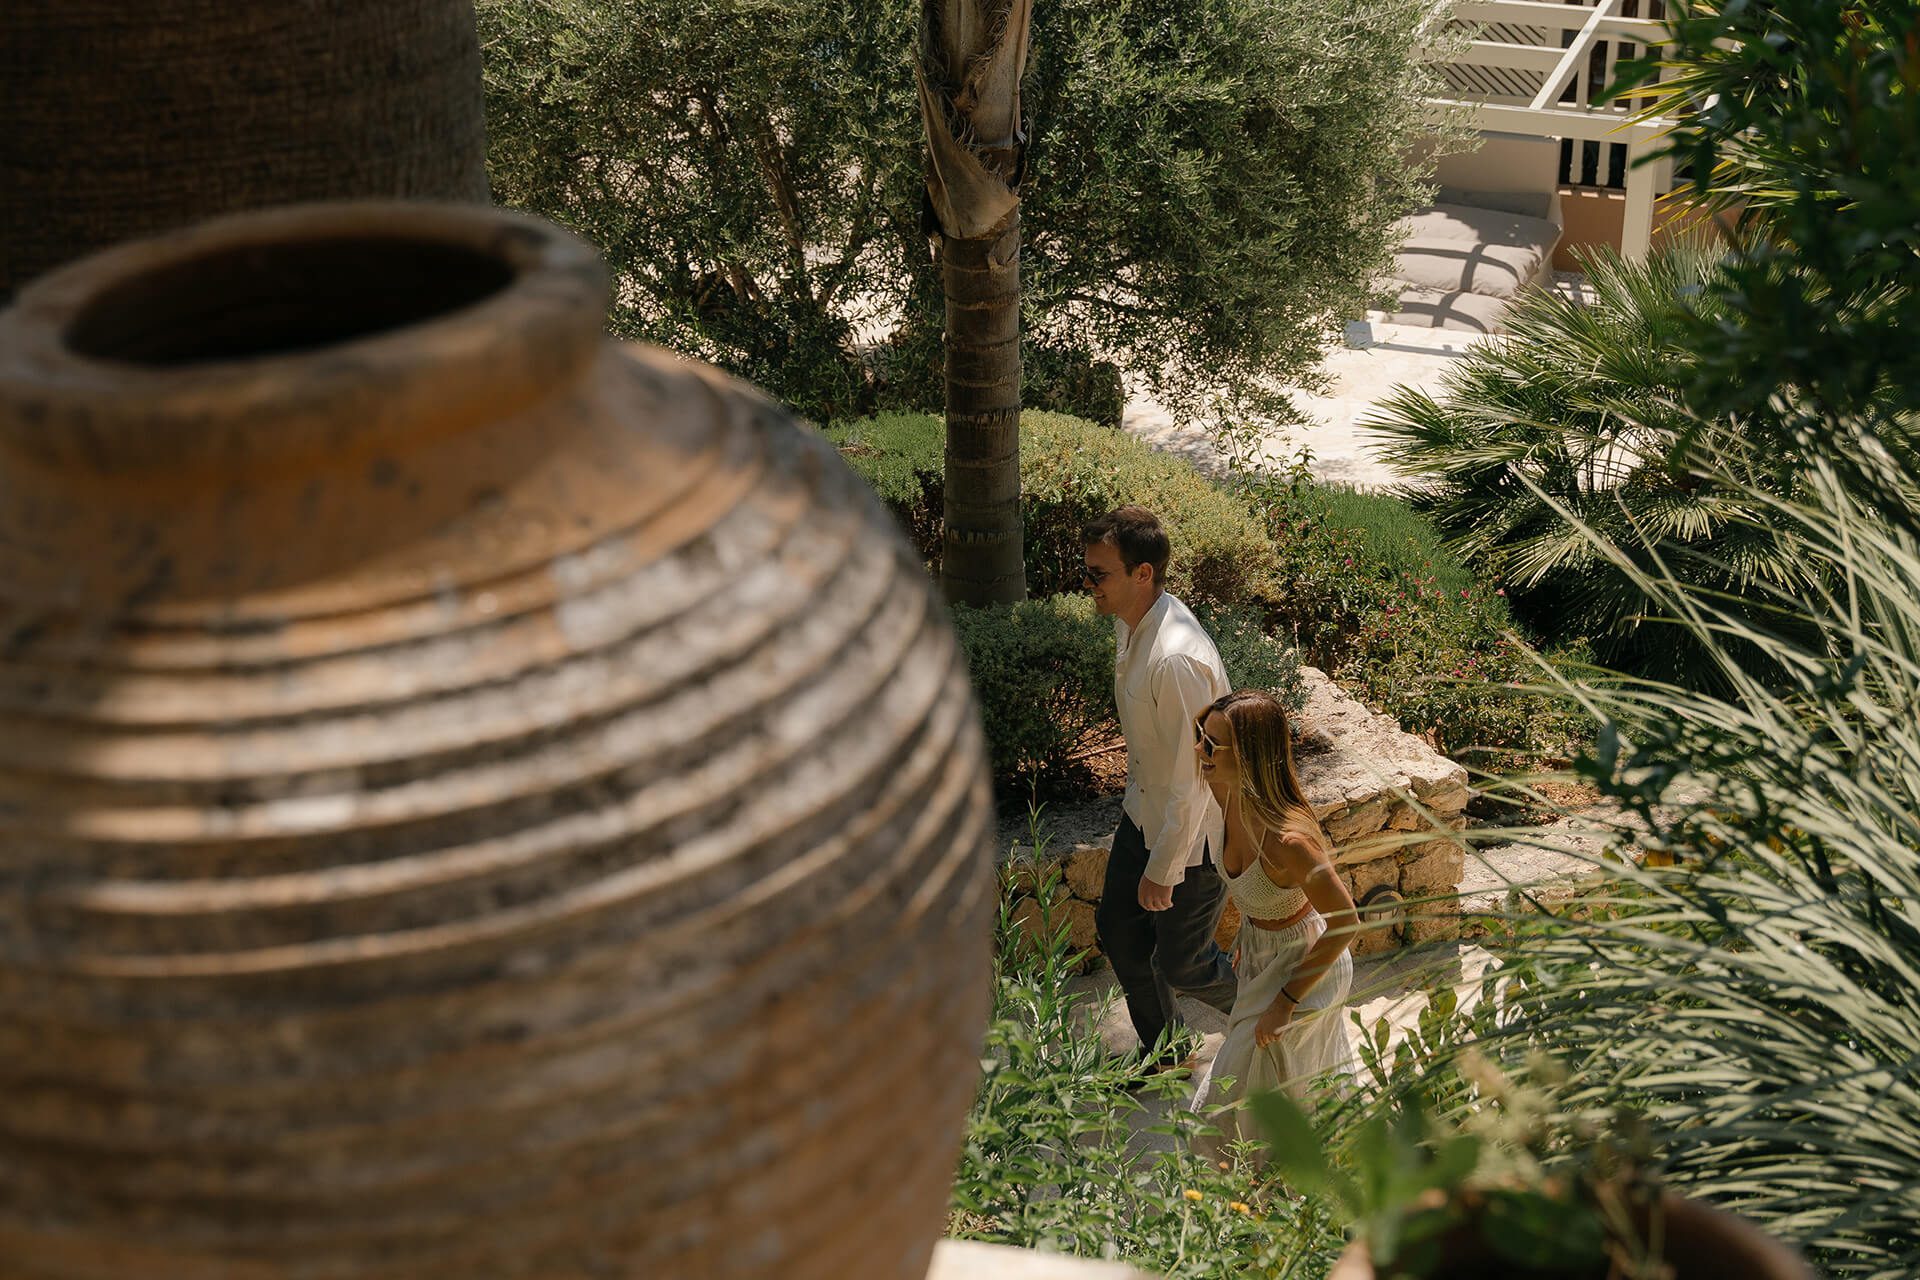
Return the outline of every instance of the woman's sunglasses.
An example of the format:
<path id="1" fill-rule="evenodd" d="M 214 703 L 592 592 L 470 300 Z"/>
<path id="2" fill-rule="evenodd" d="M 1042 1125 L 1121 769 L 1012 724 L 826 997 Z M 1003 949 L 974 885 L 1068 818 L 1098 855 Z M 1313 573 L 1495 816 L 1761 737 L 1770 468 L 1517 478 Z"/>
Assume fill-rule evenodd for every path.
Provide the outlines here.
<path id="1" fill-rule="evenodd" d="M 1213 739 L 1206 731 L 1202 720 L 1194 721 L 1195 740 L 1205 757 L 1211 759 L 1215 753 L 1223 744 Z"/>

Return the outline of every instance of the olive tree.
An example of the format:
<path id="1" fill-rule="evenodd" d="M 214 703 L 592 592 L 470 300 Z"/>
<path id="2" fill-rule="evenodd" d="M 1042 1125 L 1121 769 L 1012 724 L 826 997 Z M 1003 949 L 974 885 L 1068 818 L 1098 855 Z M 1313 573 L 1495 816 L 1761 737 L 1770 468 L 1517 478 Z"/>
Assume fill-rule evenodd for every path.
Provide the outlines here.
<path id="1" fill-rule="evenodd" d="M 944 292 L 927 213 L 917 78 L 919 7 L 902 0 L 479 0 L 495 198 L 571 224 L 601 247 L 619 283 L 615 327 L 718 362 L 820 420 L 891 406 L 936 409 L 942 404 Z M 1343 320 L 1357 314 L 1390 261 L 1393 223 L 1422 196 L 1423 174 L 1406 160 L 1424 134 L 1420 101 L 1435 90 L 1414 52 L 1428 0 L 1050 0 L 1034 9 L 1020 109 L 1031 125 L 1020 197 L 1024 403 L 1034 408 L 1118 410 L 1098 364 L 1112 360 L 1182 413 L 1199 414 L 1217 393 L 1272 406 L 1272 386 L 1308 371 Z"/>

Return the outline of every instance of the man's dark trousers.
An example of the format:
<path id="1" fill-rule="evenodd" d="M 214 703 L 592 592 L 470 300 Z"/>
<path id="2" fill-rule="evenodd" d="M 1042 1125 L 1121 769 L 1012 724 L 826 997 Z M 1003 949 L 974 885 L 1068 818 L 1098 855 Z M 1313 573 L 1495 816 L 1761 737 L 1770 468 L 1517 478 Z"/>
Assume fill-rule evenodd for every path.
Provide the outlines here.
<path id="1" fill-rule="evenodd" d="M 1231 1011 L 1238 984 L 1228 955 L 1213 940 L 1225 900 L 1225 887 L 1209 855 L 1198 865 L 1187 868 L 1182 882 L 1173 889 L 1173 905 L 1164 912 L 1148 912 L 1138 902 L 1138 885 L 1147 868 L 1149 854 L 1142 831 L 1130 817 L 1124 817 L 1115 836 L 1096 917 L 1097 936 L 1120 984 L 1144 1052 L 1150 1050 L 1169 1027 L 1180 1024 L 1174 996 L 1177 990 L 1226 1013 Z"/>

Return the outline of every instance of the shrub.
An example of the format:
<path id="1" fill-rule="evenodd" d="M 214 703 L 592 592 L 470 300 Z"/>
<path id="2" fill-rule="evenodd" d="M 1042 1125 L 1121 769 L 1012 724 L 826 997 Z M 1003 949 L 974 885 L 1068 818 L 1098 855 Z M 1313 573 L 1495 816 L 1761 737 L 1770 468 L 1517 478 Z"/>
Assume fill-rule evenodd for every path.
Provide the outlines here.
<path id="1" fill-rule="evenodd" d="M 1037 595 L 1079 589 L 1083 550 L 1081 531 L 1087 522 L 1123 503 L 1138 503 L 1159 515 L 1173 545 L 1167 588 L 1191 606 L 1240 604 L 1272 597 L 1277 559 L 1261 527 L 1243 505 L 1211 483 L 1186 461 L 1164 455 L 1127 435 L 1056 415 L 1037 413 L 1024 416 L 1022 470 L 1027 516 L 1026 537 L 1030 585 Z"/>
<path id="2" fill-rule="evenodd" d="M 1532 650 L 1514 632 L 1500 597 L 1480 586 L 1451 593 L 1439 586 L 1435 575 L 1405 574 L 1356 631 L 1347 657 L 1334 670 L 1335 677 L 1370 703 L 1394 715 L 1408 731 L 1429 737 L 1439 750 L 1474 767 L 1489 770 L 1520 767 L 1541 760 L 1567 761 L 1586 737 L 1577 704 L 1542 683 L 1545 677 Z M 1587 657 L 1578 647 L 1555 651 L 1555 664 L 1570 669 Z"/>
<path id="3" fill-rule="evenodd" d="M 1239 477 L 1227 489 L 1210 482 L 1190 465 L 1123 435 L 1078 420 L 1031 412 L 1022 417 L 1028 578 L 1035 593 L 1078 593 L 1079 530 L 1087 519 L 1125 501 L 1138 501 L 1160 513 L 1175 544 L 1169 587 L 1194 607 L 1214 635 L 1234 687 L 1265 687 L 1304 700 L 1297 669 L 1304 660 L 1327 671 L 1376 707 L 1475 766 L 1567 757 L 1582 738 L 1581 723 L 1559 696 L 1536 689 L 1541 674 L 1496 589 L 1473 582 L 1424 520 L 1393 495 L 1354 493 L 1320 486 L 1303 470 Z M 926 414 L 885 414 L 828 428 L 849 463 L 869 479 L 932 566 L 937 568 L 942 423 Z M 1093 713 L 1082 707 L 1070 713 L 1072 747 L 1036 725 L 1031 701 L 988 714 L 989 738 L 1008 733 L 1008 754 L 995 760 L 1002 781 L 1061 776 L 1062 762 L 1107 732 L 1111 714 L 1110 665 Z M 1065 642 L 1058 617 L 1037 620 L 1046 636 L 996 642 L 1013 654 L 1026 642 L 1056 653 Z M 1570 662 L 1582 656 L 1577 642 L 1557 651 Z M 1017 676 L 1007 676 L 1006 689 L 1028 689 Z M 1101 639 L 1109 664 L 1112 638 Z"/>
<path id="4" fill-rule="evenodd" d="M 1626 813 L 1614 839 L 1647 855 L 1645 868 L 1613 862 L 1612 917 L 1587 924 L 1562 918 L 1540 921 L 1523 952 L 1543 976 L 1507 1001 L 1500 1036 L 1481 1043 L 1517 1068 L 1542 1050 L 1566 1056 L 1573 1072 L 1558 1101 L 1583 1119 L 1630 1104 L 1665 1138 L 1664 1171 L 1686 1190 L 1726 1204 L 1813 1251 L 1823 1273 L 1893 1280 L 1920 1269 L 1920 1093 L 1913 1073 L 1920 1018 L 1920 746 L 1911 728 L 1920 696 L 1920 474 L 1894 465 L 1877 440 L 1804 442 L 1819 453 L 1850 454 L 1846 467 L 1821 466 L 1805 500 L 1773 510 L 1784 544 L 1850 584 L 1846 592 L 1797 605 L 1816 637 L 1810 644 L 1756 630 L 1714 596 L 1670 576 L 1647 583 L 1659 605 L 1684 619 L 1705 652 L 1718 653 L 1732 694 L 1725 697 L 1630 681 L 1586 690 L 1604 723 L 1579 772 Z M 1719 639 L 1723 634 L 1763 648 L 1794 680 L 1786 689 L 1762 687 Z M 1856 491 L 1838 476 L 1855 467 L 1880 476 L 1885 488 Z M 1908 495 L 1892 525 L 1881 492 Z"/>
<path id="5" fill-rule="evenodd" d="M 1792 626 L 1757 625 L 1738 602 L 1657 567 L 1636 583 L 1718 669 L 1722 693 L 1625 680 L 1585 688 L 1601 727 L 1580 772 L 1624 812 L 1617 838 L 1649 854 L 1645 865 L 1607 864 L 1630 889 L 1608 921 L 1544 920 L 1504 967 L 1537 970 L 1480 1047 L 1518 1066 L 1545 1049 L 1568 1057 L 1560 1103 L 1585 1118 L 1630 1105 L 1646 1117 L 1670 1181 L 1744 1214 L 1809 1251 L 1822 1274 L 1889 1280 L 1920 1274 L 1920 1166 L 1920 734 L 1920 464 L 1913 445 L 1920 425 L 1920 255 L 1915 255 L 1920 17 L 1909 0 L 1779 0 L 1763 5 L 1707 0 L 1674 10 L 1670 44 L 1656 51 L 1677 95 L 1671 141 L 1707 193 L 1747 201 L 1756 236 L 1734 241 L 1711 294 L 1723 320 L 1693 325 L 1687 409 L 1705 421 L 1739 420 L 1725 452 L 1689 456 L 1688 472 L 1750 504 L 1812 591 L 1766 594 Z M 1787 458 L 1801 479 L 1792 499 L 1752 480 Z M 1756 681 L 1743 658 L 1757 648 L 1783 676 L 1773 688 Z M 1614 565 L 1629 554 L 1590 529 L 1581 535 Z"/>
<path id="6" fill-rule="evenodd" d="M 1258 520 L 1232 495 L 1219 490 L 1184 461 L 1161 454 L 1127 435 L 1079 419 L 1030 411 L 1022 416 L 1022 473 L 1025 550 L 1030 591 L 1036 598 L 1080 590 L 1081 530 L 1088 521 L 1127 501 L 1143 504 L 1162 518 L 1174 546 L 1168 588 L 1190 605 L 1234 605 L 1270 600 L 1276 590 L 1277 558 Z M 826 431 L 853 467 L 871 481 L 933 568 L 938 566 L 944 428 L 930 415 L 891 414 L 833 425 Z"/>
<path id="7" fill-rule="evenodd" d="M 1303 462 L 1278 470 L 1237 469 L 1231 479 L 1236 493 L 1266 521 L 1279 557 L 1279 583 L 1269 629 L 1290 633 L 1305 659 L 1411 730 L 1431 737 L 1440 749 L 1478 767 L 1566 757 L 1584 738 L 1584 727 L 1565 697 L 1537 688 L 1542 675 L 1532 652 L 1516 631 L 1500 589 L 1473 580 L 1444 548 L 1435 549 L 1433 528 L 1392 494 L 1357 495 L 1313 482 Z M 1582 653 L 1578 643 L 1561 646 L 1560 659 L 1576 663 Z"/>
<path id="8" fill-rule="evenodd" d="M 1112 692 L 1115 645 L 1111 622 L 1096 615 L 1089 597 L 1062 596 L 1005 606 L 952 606 L 952 617 L 981 709 L 993 772 L 1002 785 L 1056 780 L 1072 771 L 1076 754 L 1098 745 L 1117 731 Z"/>
<path id="9" fill-rule="evenodd" d="M 1439 395 L 1404 389 L 1385 402 L 1375 428 L 1390 442 L 1384 455 L 1413 480 L 1405 491 L 1416 507 L 1432 516 L 1454 548 L 1480 573 L 1505 585 L 1518 615 L 1550 645 L 1587 637 L 1600 660 L 1624 672 L 1692 684 L 1715 678 L 1716 665 L 1684 629 L 1661 620 L 1636 580 L 1657 561 L 1708 589 L 1757 599 L 1749 617 L 1766 610 L 1754 586 L 1807 586 L 1787 576 L 1793 563 L 1778 555 L 1751 499 L 1727 484 L 1706 482 L 1691 457 L 1726 451 L 1730 420 L 1699 421 L 1686 413 L 1673 392 L 1692 375 L 1685 298 L 1714 318 L 1720 307 L 1703 288 L 1714 276 L 1717 258 L 1701 249 L 1680 245 L 1633 264 L 1607 253 L 1583 260 L 1595 297 L 1586 303 L 1542 290 L 1515 301 L 1506 340 L 1477 346 L 1448 374 Z M 1792 465 L 1751 478 L 1765 491 L 1790 492 Z M 1626 557 L 1617 563 L 1579 532 L 1581 524 L 1599 531 Z"/>
<path id="10" fill-rule="evenodd" d="M 1265 631 L 1261 614 L 1253 609 L 1202 606 L 1195 613 L 1215 642 L 1233 689 L 1264 689 L 1277 695 L 1292 714 L 1305 707 L 1307 697 L 1297 650 Z"/>
<path id="11" fill-rule="evenodd" d="M 1441 592 L 1456 592 L 1474 585 L 1475 575 L 1445 543 L 1441 533 L 1430 520 L 1402 498 L 1392 493 L 1356 490 L 1346 485 L 1323 485 L 1319 490 L 1331 524 L 1348 531 L 1368 558 L 1396 577 L 1406 574 L 1431 574 Z"/>

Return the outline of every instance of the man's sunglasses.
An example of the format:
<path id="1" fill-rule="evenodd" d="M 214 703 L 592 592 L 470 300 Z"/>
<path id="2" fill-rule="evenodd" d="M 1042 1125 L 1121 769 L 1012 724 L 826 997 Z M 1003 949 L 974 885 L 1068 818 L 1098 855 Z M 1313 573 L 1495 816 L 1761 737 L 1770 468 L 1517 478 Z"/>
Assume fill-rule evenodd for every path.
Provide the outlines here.
<path id="1" fill-rule="evenodd" d="M 1084 584 L 1090 586 L 1097 586 L 1112 574 L 1110 570 L 1083 565 L 1081 569 L 1081 579 Z"/>

